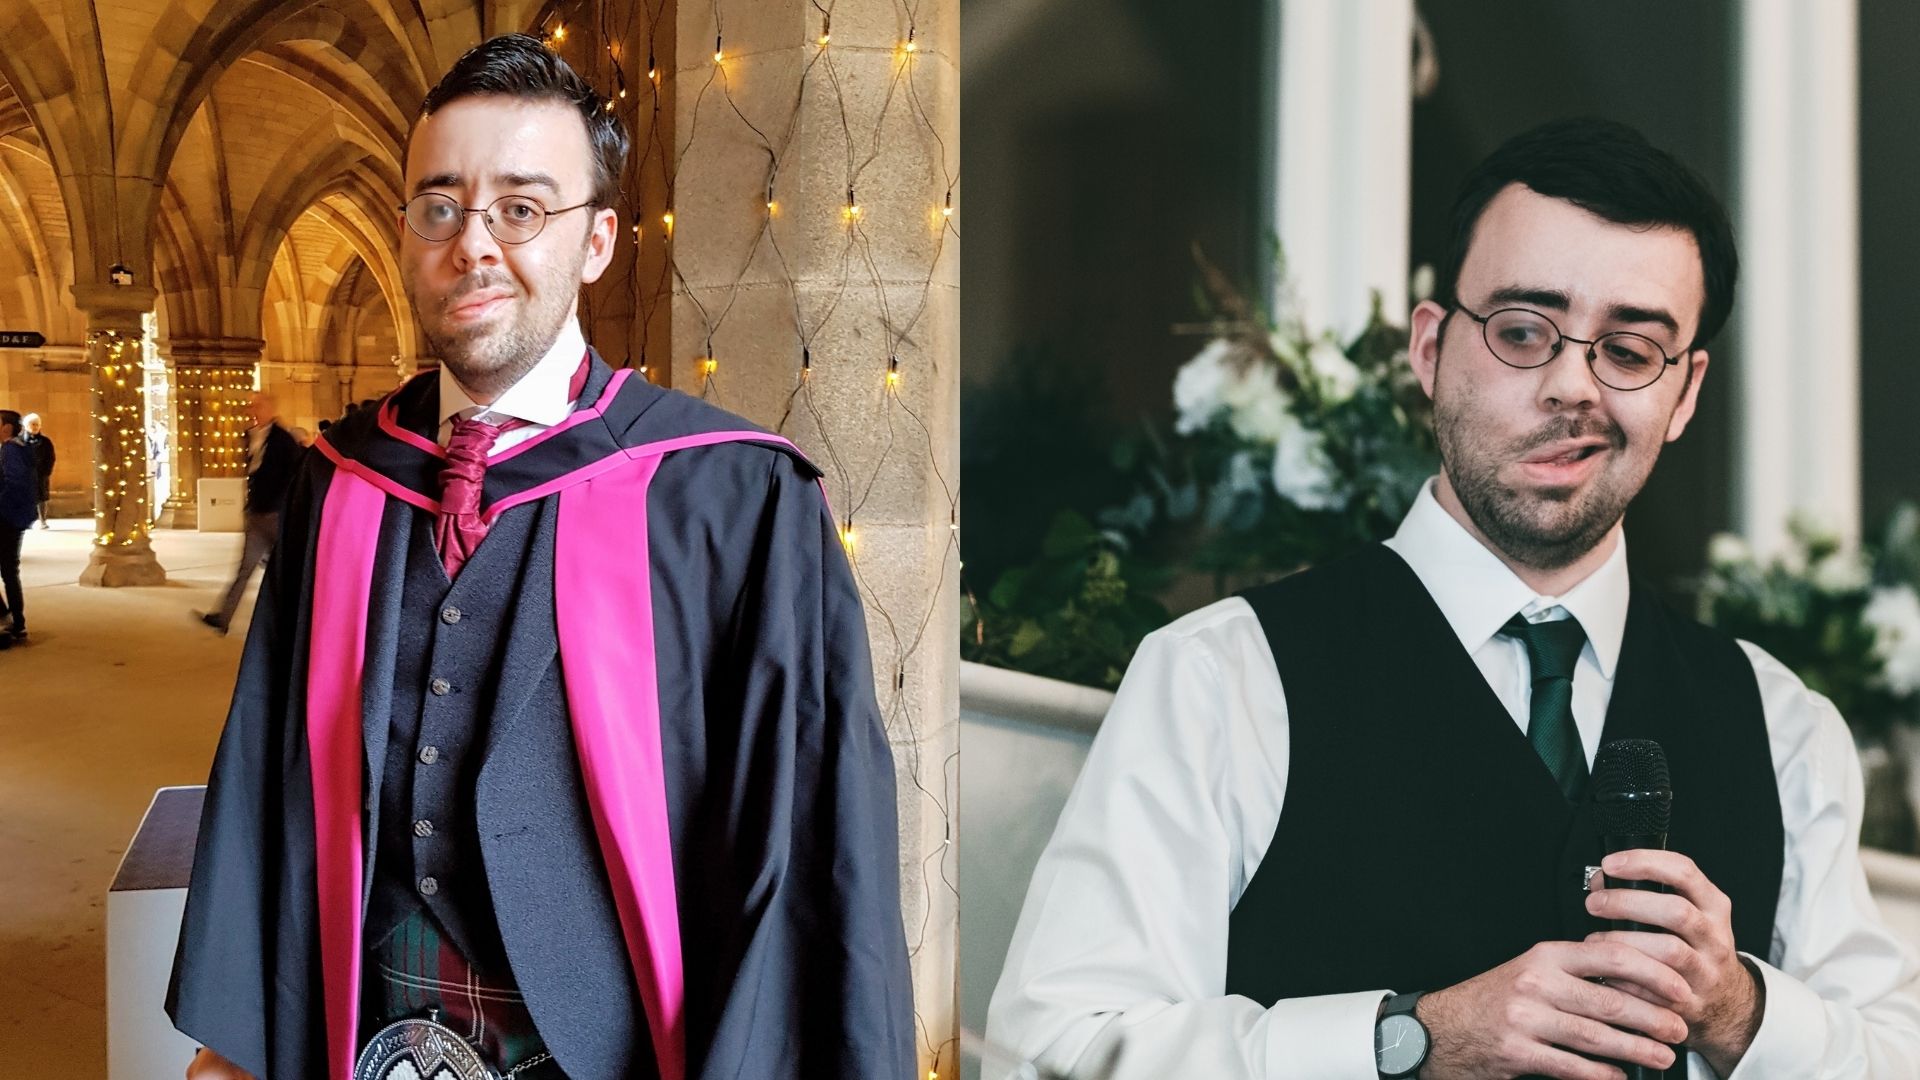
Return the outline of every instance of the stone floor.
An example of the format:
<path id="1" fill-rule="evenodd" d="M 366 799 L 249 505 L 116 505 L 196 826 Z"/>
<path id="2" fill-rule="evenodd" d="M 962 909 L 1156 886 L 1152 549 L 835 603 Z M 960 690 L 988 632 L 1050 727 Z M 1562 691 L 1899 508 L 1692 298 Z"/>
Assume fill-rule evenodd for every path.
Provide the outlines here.
<path id="1" fill-rule="evenodd" d="M 104 918 L 106 892 L 127 843 L 156 787 L 203 783 L 230 692 L 252 598 L 244 604 L 233 635 L 220 637 L 191 618 L 217 600 L 239 552 L 239 533 L 157 532 L 153 546 L 170 579 L 164 587 L 103 590 L 75 585 L 87 557 L 92 521 L 74 520 L 25 534 L 22 564 L 31 640 L 0 655 L 0 1059 L 7 1073 L 52 1080 L 101 1080 L 106 1074 Z"/>

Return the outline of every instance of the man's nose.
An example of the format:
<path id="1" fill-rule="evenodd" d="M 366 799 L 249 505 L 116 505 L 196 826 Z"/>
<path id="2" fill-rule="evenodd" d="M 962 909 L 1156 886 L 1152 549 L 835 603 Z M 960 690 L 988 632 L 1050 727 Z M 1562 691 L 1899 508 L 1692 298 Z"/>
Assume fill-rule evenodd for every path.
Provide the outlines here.
<path id="1" fill-rule="evenodd" d="M 466 213 L 460 231 L 449 241 L 456 269 L 463 273 L 475 265 L 485 265 L 497 263 L 501 256 L 500 245 L 489 229 L 485 220 L 489 211 L 481 210 Z"/>

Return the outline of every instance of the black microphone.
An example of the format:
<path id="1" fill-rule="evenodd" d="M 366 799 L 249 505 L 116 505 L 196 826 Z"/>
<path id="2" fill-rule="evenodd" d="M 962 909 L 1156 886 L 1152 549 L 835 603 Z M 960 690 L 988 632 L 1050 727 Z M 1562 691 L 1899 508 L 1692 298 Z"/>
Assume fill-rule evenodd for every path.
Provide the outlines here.
<path id="1" fill-rule="evenodd" d="M 1658 742 L 1642 739 L 1617 739 L 1603 744 L 1596 756 L 1590 790 L 1597 826 L 1608 854 L 1626 850 L 1666 848 L 1673 796 L 1666 754 Z M 1633 1064 L 1616 1062 L 1631 1080 L 1658 1080 L 1664 1072 Z M 1666 891 L 1660 883 L 1607 878 L 1607 888 Z M 1609 925 L 1616 930 L 1666 932 L 1661 928 L 1627 920 L 1612 920 Z M 1676 1057 L 1676 1070 L 1685 1068 Z"/>
<path id="2" fill-rule="evenodd" d="M 1597 825 L 1607 853 L 1638 849 L 1666 849 L 1673 795 L 1666 756 L 1659 742 L 1643 739 L 1617 739 L 1603 744 L 1596 756 L 1591 791 Z M 1607 887 L 1665 892 L 1661 884 L 1608 878 Z M 1614 920 L 1612 929 L 1663 932 L 1661 928 L 1624 920 Z"/>

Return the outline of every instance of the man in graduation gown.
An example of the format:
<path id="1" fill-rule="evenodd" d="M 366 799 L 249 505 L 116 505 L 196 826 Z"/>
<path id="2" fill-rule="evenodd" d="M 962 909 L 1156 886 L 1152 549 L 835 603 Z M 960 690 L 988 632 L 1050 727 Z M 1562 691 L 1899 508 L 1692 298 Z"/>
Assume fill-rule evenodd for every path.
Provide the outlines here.
<path id="1" fill-rule="evenodd" d="M 875 704 L 861 605 L 813 467 L 789 444 L 701 402 L 612 369 L 587 347 L 575 318 L 578 289 L 607 268 L 618 226 L 612 204 L 628 143 L 604 101 L 536 39 L 516 35 L 482 43 L 428 95 L 408 150 L 401 258 L 408 293 L 443 364 L 329 430 L 307 457 L 285 506 L 282 538 L 259 594 L 229 718 L 214 761 L 168 1008 L 179 1029 L 204 1044 L 189 1076 L 346 1079 L 383 1025 L 425 1018 L 452 1031 L 497 1075 L 523 1078 L 905 1077 L 915 1068 L 908 965 L 900 915 L 892 759 Z"/>
<path id="2" fill-rule="evenodd" d="M 1692 416 L 1708 367 L 1706 347 L 1732 307 L 1736 260 L 1727 215 L 1694 174 L 1629 129 L 1593 120 L 1554 123 L 1510 140 L 1467 178 L 1437 296 L 1412 312 L 1410 362 L 1433 405 L 1442 466 L 1390 541 L 1194 612 L 1142 642 L 1037 870 L 990 1011 L 988 1036 L 1052 1067 L 1110 1080 L 1370 1080 L 1375 1077 L 1619 1079 L 1617 1065 L 1691 1080 L 1892 1080 L 1920 1075 L 1920 1008 L 1914 955 L 1878 917 L 1857 856 L 1862 786 L 1850 735 L 1833 707 L 1767 654 L 1673 613 L 1627 567 L 1623 513 Z M 1592 820 L 1588 772 L 1602 743 L 1623 737 L 1660 742 L 1672 772 L 1671 850 L 1605 851 Z M 1667 893 L 1605 887 L 1611 879 L 1659 883 Z M 1608 929 L 1617 919 L 1662 931 Z"/>

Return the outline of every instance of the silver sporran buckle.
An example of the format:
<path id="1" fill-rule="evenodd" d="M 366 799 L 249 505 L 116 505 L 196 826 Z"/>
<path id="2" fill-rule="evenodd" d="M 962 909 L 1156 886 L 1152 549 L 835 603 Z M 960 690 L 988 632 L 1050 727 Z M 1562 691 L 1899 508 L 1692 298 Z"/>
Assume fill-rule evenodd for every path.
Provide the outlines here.
<path id="1" fill-rule="evenodd" d="M 478 1052 L 449 1028 L 429 1019 L 402 1019 L 379 1030 L 359 1055 L 353 1073 L 353 1080 L 497 1080 L 496 1074 L 488 1067 Z"/>

